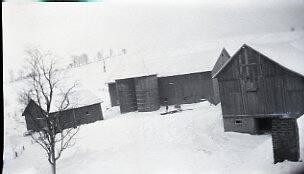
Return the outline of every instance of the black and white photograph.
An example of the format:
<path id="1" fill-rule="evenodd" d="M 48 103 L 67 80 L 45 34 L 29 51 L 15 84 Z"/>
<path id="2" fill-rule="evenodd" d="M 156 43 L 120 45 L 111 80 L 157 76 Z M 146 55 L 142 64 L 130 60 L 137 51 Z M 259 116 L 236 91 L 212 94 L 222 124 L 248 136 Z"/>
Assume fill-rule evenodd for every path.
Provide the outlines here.
<path id="1" fill-rule="evenodd" d="M 304 0 L 138 0 L 48 1 L 40 0 L 2 0 L 3 84 L 3 174 L 245 174 L 304 174 Z"/>

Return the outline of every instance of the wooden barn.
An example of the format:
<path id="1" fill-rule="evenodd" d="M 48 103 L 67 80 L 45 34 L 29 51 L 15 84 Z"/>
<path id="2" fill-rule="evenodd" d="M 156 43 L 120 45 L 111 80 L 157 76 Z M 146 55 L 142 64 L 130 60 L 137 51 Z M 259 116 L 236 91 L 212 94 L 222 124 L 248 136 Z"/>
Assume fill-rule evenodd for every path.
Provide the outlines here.
<path id="1" fill-rule="evenodd" d="M 275 162 L 283 161 L 285 158 L 296 162 L 299 158 L 299 145 L 298 128 L 296 119 L 304 114 L 304 72 L 303 74 L 304 60 L 303 51 L 300 50 L 287 43 L 281 44 L 273 44 L 255 45 L 251 47 L 245 44 L 234 54 L 214 76 L 218 80 L 222 110 L 224 126 L 225 131 L 230 131 L 254 134 L 259 134 L 269 132 L 272 134 L 273 141 Z"/>
<path id="2" fill-rule="evenodd" d="M 154 111 L 159 109 L 161 105 L 170 104 L 168 105 L 194 103 L 206 100 L 213 104 L 219 104 L 219 92 L 216 80 L 212 79 L 212 69 L 215 64 L 218 66 L 227 56 L 230 57 L 228 53 L 225 49 L 217 49 L 213 50 L 205 50 L 198 52 L 191 53 L 190 55 L 174 56 L 168 60 L 174 60 L 178 66 L 170 68 L 162 66 L 158 63 L 165 61 L 164 60 L 153 62 L 151 62 L 151 67 L 156 67 L 155 74 L 143 73 L 133 73 L 137 75 L 115 79 L 115 83 L 108 83 L 111 103 L 112 106 L 120 105 L 121 113 L 136 111 L 144 112 L 149 111 Z M 205 62 L 201 62 L 203 57 L 207 57 Z M 148 74 L 140 76 L 137 74 Z M 220 61 L 216 63 L 216 60 L 222 60 Z M 172 62 L 167 66 L 172 65 Z"/>
<path id="3" fill-rule="evenodd" d="M 87 92 L 82 92 L 82 95 L 79 96 L 73 101 L 78 103 L 62 111 L 57 111 L 53 108 L 49 116 L 59 115 L 59 122 L 61 128 L 65 129 L 78 126 L 84 124 L 92 123 L 99 120 L 103 120 L 102 110 L 100 105 L 101 101 Z M 22 114 L 25 118 L 27 130 L 38 131 L 42 128 L 46 126 L 43 115 L 45 112 L 35 101 L 31 100 L 30 101 Z"/>
<path id="4" fill-rule="evenodd" d="M 134 111 L 145 112 L 154 111 L 159 109 L 160 107 L 159 101 L 158 86 L 158 80 L 156 75 L 146 75 L 148 76 L 143 76 L 139 77 L 123 79 L 117 79 L 115 85 L 116 83 L 116 87 L 117 95 L 119 99 L 120 109 L 121 113 L 125 113 Z"/>

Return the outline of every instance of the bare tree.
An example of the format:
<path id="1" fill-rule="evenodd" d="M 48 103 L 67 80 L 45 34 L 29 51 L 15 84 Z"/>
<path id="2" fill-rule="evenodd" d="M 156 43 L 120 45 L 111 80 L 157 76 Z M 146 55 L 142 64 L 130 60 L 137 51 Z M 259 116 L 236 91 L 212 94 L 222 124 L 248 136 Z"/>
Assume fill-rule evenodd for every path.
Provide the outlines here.
<path id="1" fill-rule="evenodd" d="M 41 108 L 38 114 L 32 114 L 31 116 L 34 123 L 37 128 L 32 136 L 33 140 L 41 146 L 45 151 L 52 169 L 53 174 L 56 174 L 56 162 L 61 156 L 64 150 L 74 145 L 75 142 L 73 138 L 79 130 L 79 127 L 68 128 L 60 122 L 60 117 L 63 116 L 61 111 L 65 110 L 72 107 L 70 100 L 70 97 L 77 83 L 74 83 L 68 88 L 65 81 L 63 81 L 62 72 L 56 68 L 56 63 L 49 52 L 43 52 L 38 49 L 29 49 L 25 51 L 29 57 L 26 66 L 28 76 L 25 80 L 27 84 L 27 90 L 24 90 L 20 96 L 20 102 L 27 103 L 32 100 Z M 56 106 L 56 112 L 51 112 L 52 106 Z"/>

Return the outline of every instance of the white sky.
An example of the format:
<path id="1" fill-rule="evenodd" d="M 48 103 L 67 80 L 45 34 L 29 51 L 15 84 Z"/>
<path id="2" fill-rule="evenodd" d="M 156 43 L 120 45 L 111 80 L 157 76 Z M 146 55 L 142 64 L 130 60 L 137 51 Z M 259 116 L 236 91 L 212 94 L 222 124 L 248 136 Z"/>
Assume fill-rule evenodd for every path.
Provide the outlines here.
<path id="1" fill-rule="evenodd" d="M 304 0 L 285 1 L 281 0 L 277 1 L 267 1 L 263 0 L 251 1 L 206 1 L 202 2 L 193 0 L 195 1 L 165 1 L 167 2 L 156 1 L 143 3 L 139 1 L 125 2 L 108 1 L 100 3 L 2 3 L 3 37 L 4 71 L 14 69 L 15 71 L 22 66 L 25 56 L 24 51 L 27 47 L 39 46 L 40 48 L 50 50 L 58 56 L 69 61 L 71 55 L 86 53 L 91 57 L 95 56 L 98 51 L 110 48 L 127 48 L 129 52 L 145 51 L 155 49 L 170 47 L 175 47 L 184 43 L 193 41 L 202 42 L 219 38 L 248 34 L 283 31 L 289 30 L 292 26 L 298 29 L 304 29 Z"/>

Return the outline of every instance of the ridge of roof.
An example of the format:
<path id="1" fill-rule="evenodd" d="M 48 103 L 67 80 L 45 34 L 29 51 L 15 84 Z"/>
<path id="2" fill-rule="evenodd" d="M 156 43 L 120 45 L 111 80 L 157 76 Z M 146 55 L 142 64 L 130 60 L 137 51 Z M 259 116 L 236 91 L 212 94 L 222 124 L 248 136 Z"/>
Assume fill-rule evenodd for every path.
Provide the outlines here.
<path id="1" fill-rule="evenodd" d="M 216 78 L 223 70 L 229 64 L 244 47 L 247 47 L 257 52 L 265 57 L 272 62 L 285 69 L 302 77 L 304 77 L 304 75 L 289 68 L 283 65 L 266 55 L 260 51 L 256 49 L 255 49 L 247 44 L 244 43 L 234 54 L 222 67 L 217 73 L 212 76 L 212 78 Z M 303 63 L 304 61 L 304 56 L 303 58 Z"/>

